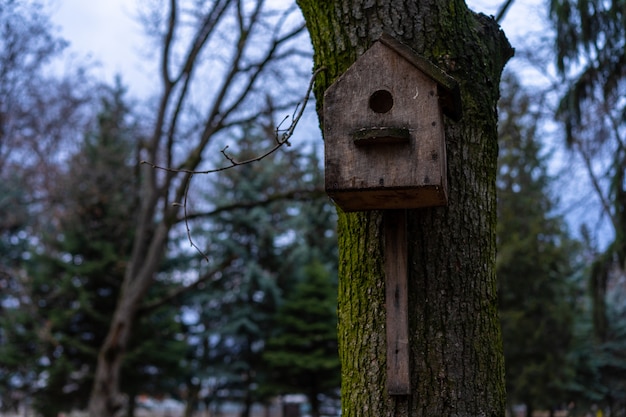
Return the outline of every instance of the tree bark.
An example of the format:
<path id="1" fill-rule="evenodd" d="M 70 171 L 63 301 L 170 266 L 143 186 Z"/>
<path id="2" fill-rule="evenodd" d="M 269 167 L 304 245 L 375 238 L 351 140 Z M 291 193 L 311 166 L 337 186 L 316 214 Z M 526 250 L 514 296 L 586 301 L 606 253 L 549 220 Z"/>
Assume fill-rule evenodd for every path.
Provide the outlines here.
<path id="1" fill-rule="evenodd" d="M 132 335 L 132 329 L 137 319 L 139 309 L 143 298 L 148 290 L 157 271 L 164 252 L 168 232 L 171 224 L 164 222 L 158 226 L 150 245 L 144 256 L 138 258 L 134 252 L 130 264 L 126 267 L 125 277 L 115 311 L 105 340 L 100 348 L 93 386 L 88 407 L 90 417 L 120 416 L 127 399 L 119 392 L 120 375 L 125 354 Z M 151 221 L 151 209 L 146 209 L 141 212 L 140 221 L 145 225 Z"/>
<path id="2" fill-rule="evenodd" d="M 505 416 L 504 366 L 497 306 L 495 267 L 497 124 L 496 106 L 501 72 L 513 50 L 493 19 L 469 11 L 462 0 L 380 1 L 337 0 L 333 1 L 299 0 L 315 50 L 315 68 L 325 67 L 326 71 L 320 74 L 315 90 L 320 115 L 324 92 L 384 31 L 405 43 L 455 78 L 460 84 L 464 117 L 458 122 L 446 120 L 445 127 L 448 168 L 449 202 L 447 207 L 408 211 L 408 293 L 411 393 L 407 396 L 388 396 L 385 385 L 386 373 L 384 242 L 381 212 L 339 213 L 339 338 L 342 369 L 342 416 Z"/>

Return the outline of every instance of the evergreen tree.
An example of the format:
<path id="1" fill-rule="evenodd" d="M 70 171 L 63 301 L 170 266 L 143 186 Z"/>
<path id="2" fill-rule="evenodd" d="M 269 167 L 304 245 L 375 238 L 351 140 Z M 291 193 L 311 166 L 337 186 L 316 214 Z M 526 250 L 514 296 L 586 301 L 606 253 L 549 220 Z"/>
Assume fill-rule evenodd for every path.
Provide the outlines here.
<path id="1" fill-rule="evenodd" d="M 57 216 L 58 224 L 42 239 L 43 247 L 36 253 L 29 272 L 32 277 L 30 294 L 36 315 L 30 318 L 38 332 L 41 355 L 38 359 L 39 371 L 43 384 L 35 395 L 35 407 L 43 416 L 56 416 L 58 412 L 85 408 L 92 385 L 98 349 L 105 336 L 118 295 L 133 239 L 132 226 L 138 203 L 136 190 L 139 179 L 136 174 L 136 157 L 133 146 L 138 133 L 130 118 L 130 111 L 124 99 L 124 89 L 118 82 L 116 86 L 105 91 L 93 133 L 86 136 L 83 147 L 69 160 L 67 173 L 59 183 L 55 194 L 59 203 Z M 137 351 L 126 363 L 124 388 L 133 394 L 141 387 L 147 388 L 150 383 L 158 385 L 154 369 L 160 370 L 165 364 L 171 365 L 172 359 L 162 353 L 171 347 L 163 342 L 156 351 L 153 345 L 148 347 L 144 342 L 149 334 L 152 341 L 173 340 L 174 318 L 171 311 L 156 322 L 146 318 L 137 329 L 133 345 Z M 166 333 L 164 338 L 155 337 Z"/>
<path id="2" fill-rule="evenodd" d="M 334 244 L 333 213 L 320 187 L 320 167 L 317 157 L 293 150 L 276 153 L 259 164 L 249 164 L 236 167 L 215 178 L 211 186 L 211 200 L 218 201 L 209 218 L 210 223 L 201 225 L 192 232 L 194 236 L 204 235 L 206 251 L 214 260 L 233 260 L 222 272 L 220 279 L 207 284 L 204 289 L 193 294 L 189 305 L 196 319 L 191 326 L 192 351 L 188 360 L 194 371 L 190 376 L 190 392 L 198 392 L 201 385 L 210 386 L 210 394 L 204 397 L 205 405 L 217 399 L 218 391 L 245 405 L 242 415 L 247 416 L 253 403 L 266 400 L 270 393 L 262 387 L 269 379 L 263 357 L 263 349 L 275 326 L 276 312 L 283 296 L 295 286 L 303 265 L 315 257 L 320 257 L 328 268 L 333 268 Z M 268 129 L 248 127 L 242 133 L 232 154 L 236 160 L 245 160 L 255 156 L 272 145 L 274 138 L 267 134 Z"/>
<path id="3" fill-rule="evenodd" d="M 89 392 L 98 343 L 102 340 L 118 292 L 120 272 L 124 266 L 132 236 L 129 232 L 136 201 L 128 197 L 134 193 L 136 179 L 132 166 L 132 145 L 128 123 L 128 109 L 122 99 L 123 91 L 119 85 L 117 90 L 111 91 L 102 98 L 102 110 L 98 117 L 94 133 L 86 136 L 83 148 L 69 160 L 67 173 L 54 192 L 59 203 L 57 216 L 58 225 L 43 237 L 44 250 L 37 254 L 30 273 L 33 278 L 31 294 L 42 329 L 41 341 L 45 350 L 41 372 L 45 381 L 44 387 L 37 393 L 35 406 L 45 415 L 56 415 L 59 411 L 85 407 Z"/>
<path id="4" fill-rule="evenodd" d="M 625 388 L 621 382 L 626 378 L 626 359 L 622 353 L 626 348 L 626 338 L 621 324 L 626 317 L 624 298 L 626 293 L 623 283 L 626 272 L 626 104 L 626 10 L 622 0 L 598 1 L 551 0 L 550 5 L 551 16 L 556 32 L 556 45 L 557 65 L 566 87 L 556 116 L 565 125 L 565 137 L 567 145 L 580 156 L 600 207 L 603 218 L 608 219 L 613 229 L 613 235 L 601 252 L 597 252 L 589 270 L 589 286 L 592 303 L 592 320 L 595 343 L 585 343 L 581 356 L 587 358 L 589 391 L 597 403 L 607 407 L 611 413 L 626 403 Z"/>
<path id="5" fill-rule="evenodd" d="M 508 72 L 503 81 L 503 97 L 500 102 L 500 127 L 499 132 L 500 152 L 497 182 L 498 190 L 498 240 L 497 273 L 499 289 L 499 305 L 503 334 L 508 400 L 509 404 L 526 403 L 528 417 L 536 407 L 551 409 L 567 401 L 574 374 L 570 360 L 575 302 L 572 281 L 577 246 L 568 235 L 562 218 L 554 214 L 554 206 L 549 194 L 551 180 L 546 171 L 547 163 L 536 137 L 537 121 L 533 115 L 532 100 L 512 74 Z"/>
<path id="6" fill-rule="evenodd" d="M 305 392 L 311 405 L 311 416 L 316 417 L 320 415 L 319 402 L 320 394 L 334 394 L 340 386 L 340 370 L 337 350 L 336 317 L 336 288 L 327 269 L 317 260 L 304 267 L 304 278 L 286 298 L 277 311 L 275 322 L 276 328 L 268 342 L 263 356 L 272 376 L 269 382 L 277 393 L 283 394 Z"/>
<path id="7" fill-rule="evenodd" d="M 32 309 L 27 298 L 24 268 L 28 258 L 29 238 L 28 230 L 33 222 L 26 202 L 28 198 L 22 181 L 17 175 L 0 182 L 0 211 L 3 215 L 0 221 L 0 411 L 16 411 L 21 397 L 29 397 L 32 393 L 31 387 L 35 384 L 36 376 L 33 370 L 36 366 L 36 359 L 38 355 L 37 336 L 30 320 Z"/>
<path id="8" fill-rule="evenodd" d="M 610 279 L 624 278 L 626 267 L 626 105 L 623 99 L 626 93 L 626 9 L 622 0 L 603 1 L 599 0 L 551 0 L 550 5 L 551 15 L 556 31 L 556 51 L 558 68 L 565 81 L 565 88 L 556 117 L 565 124 L 566 140 L 568 146 L 580 155 L 602 209 L 603 215 L 610 220 L 614 235 L 605 251 L 596 258 L 590 274 L 590 286 L 594 303 L 594 328 L 599 341 L 606 341 L 611 330 L 607 315 L 607 292 L 610 286 Z M 621 286 L 612 286 L 623 292 Z"/>

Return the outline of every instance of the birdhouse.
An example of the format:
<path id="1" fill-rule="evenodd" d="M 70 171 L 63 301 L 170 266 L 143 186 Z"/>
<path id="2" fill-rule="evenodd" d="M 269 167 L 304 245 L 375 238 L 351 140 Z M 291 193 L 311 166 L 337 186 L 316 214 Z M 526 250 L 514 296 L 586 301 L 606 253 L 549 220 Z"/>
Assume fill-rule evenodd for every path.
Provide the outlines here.
<path id="1" fill-rule="evenodd" d="M 461 117 L 460 95 L 458 85 L 455 80 L 407 46 L 387 35 L 383 35 L 339 78 L 325 91 L 323 112 L 325 147 L 325 188 L 330 197 L 345 211 L 355 211 L 379 209 L 403 209 L 447 205 L 447 172 L 444 130 L 444 114 L 456 121 Z"/>

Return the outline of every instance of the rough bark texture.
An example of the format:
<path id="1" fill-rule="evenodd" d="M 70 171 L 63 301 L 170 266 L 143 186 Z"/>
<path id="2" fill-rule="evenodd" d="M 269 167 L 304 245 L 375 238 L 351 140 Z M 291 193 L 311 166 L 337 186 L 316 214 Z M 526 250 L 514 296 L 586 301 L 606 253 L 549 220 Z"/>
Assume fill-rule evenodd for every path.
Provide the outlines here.
<path id="1" fill-rule="evenodd" d="M 342 367 L 342 396 L 344 416 L 504 416 L 505 412 L 504 369 L 499 325 L 496 306 L 495 247 L 496 205 L 495 184 L 497 153 L 496 106 L 501 69 L 512 53 L 509 43 L 493 19 L 470 12 L 462 0 L 380 1 L 338 0 L 334 1 L 299 0 L 315 49 L 315 67 L 327 67 L 318 79 L 315 93 L 320 107 L 325 89 L 340 75 L 384 32 L 407 44 L 455 78 L 460 83 L 464 116 L 460 122 L 445 121 L 448 164 L 449 206 L 441 208 L 411 210 L 408 214 L 409 312 L 412 393 L 408 396 L 388 396 L 385 385 L 386 353 L 385 326 L 384 247 L 381 212 L 339 213 L 340 277 L 339 300 L 339 336 Z"/>

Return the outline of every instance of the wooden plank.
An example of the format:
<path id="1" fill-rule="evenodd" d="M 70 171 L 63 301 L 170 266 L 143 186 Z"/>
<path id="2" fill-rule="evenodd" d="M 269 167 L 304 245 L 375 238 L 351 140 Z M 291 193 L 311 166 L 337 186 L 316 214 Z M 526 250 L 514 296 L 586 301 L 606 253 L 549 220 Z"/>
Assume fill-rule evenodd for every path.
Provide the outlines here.
<path id="1" fill-rule="evenodd" d="M 352 135 L 354 142 L 357 146 L 370 145 L 383 145 L 400 143 L 401 144 L 409 144 L 411 136 L 410 131 L 406 128 L 380 127 L 372 127 L 370 128 L 363 128 L 352 132 Z"/>
<path id="2" fill-rule="evenodd" d="M 410 395 L 410 360 L 408 314 L 407 251 L 406 210 L 388 210 L 384 212 L 386 297 L 387 377 L 387 388 L 389 395 Z"/>

